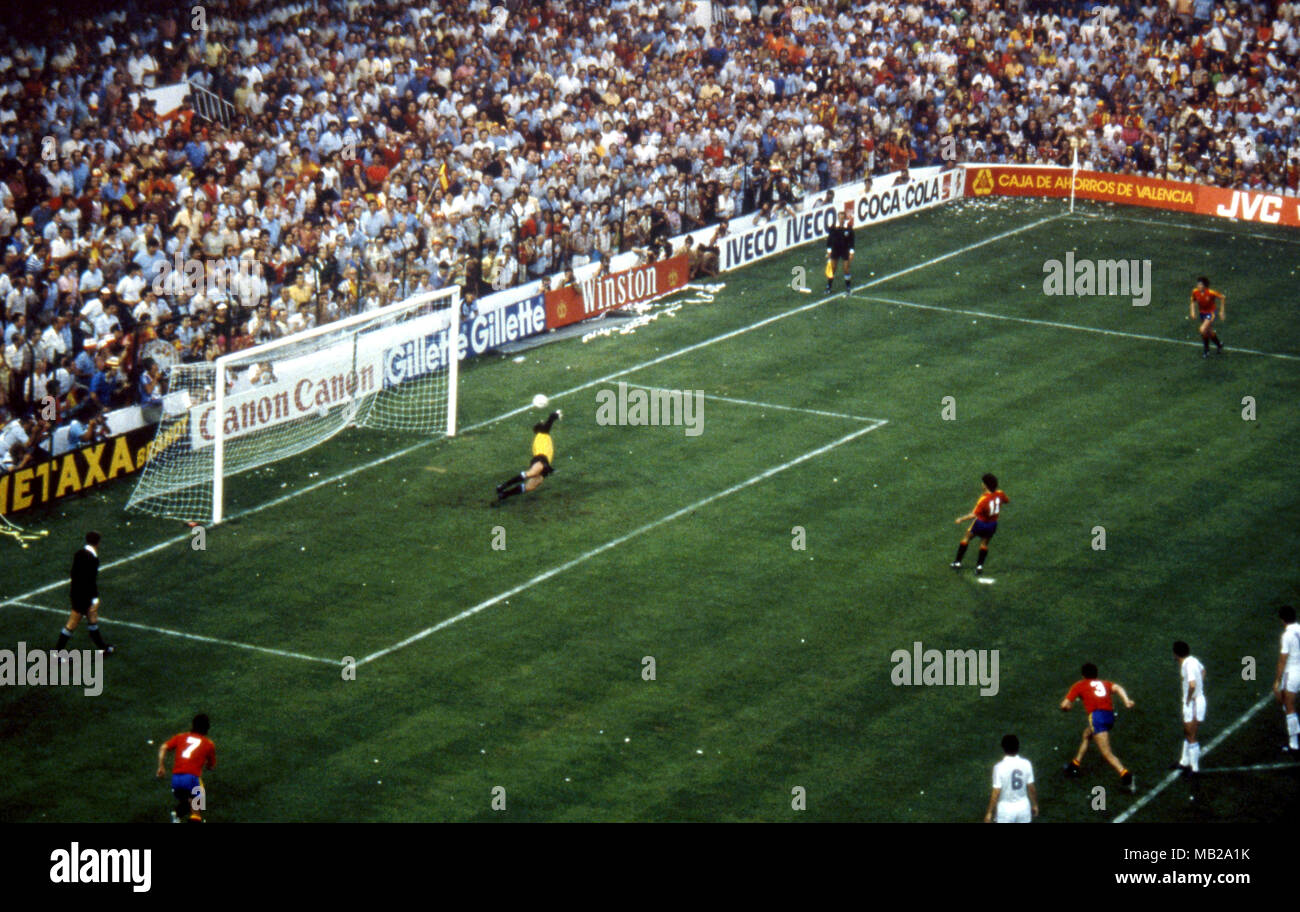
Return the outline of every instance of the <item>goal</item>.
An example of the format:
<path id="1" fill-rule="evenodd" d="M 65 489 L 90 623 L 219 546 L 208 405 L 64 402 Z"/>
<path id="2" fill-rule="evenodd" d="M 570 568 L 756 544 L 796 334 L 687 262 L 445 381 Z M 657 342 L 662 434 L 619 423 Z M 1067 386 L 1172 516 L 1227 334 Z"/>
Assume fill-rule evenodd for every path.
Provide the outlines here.
<path id="1" fill-rule="evenodd" d="M 146 462 L 125 509 L 159 516 L 215 524 L 223 522 L 227 479 L 310 450 L 350 427 L 454 437 L 456 428 L 460 298 L 458 286 L 449 287 L 202 363 L 177 365 L 171 368 L 164 412 Z"/>

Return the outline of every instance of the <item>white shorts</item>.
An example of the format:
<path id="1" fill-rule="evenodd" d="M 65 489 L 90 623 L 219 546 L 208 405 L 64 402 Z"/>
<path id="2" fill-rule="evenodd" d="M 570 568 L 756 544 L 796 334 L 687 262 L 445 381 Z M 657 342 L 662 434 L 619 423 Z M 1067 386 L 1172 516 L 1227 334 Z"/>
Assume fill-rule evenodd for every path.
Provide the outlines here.
<path id="1" fill-rule="evenodd" d="M 1201 722 L 1205 721 L 1206 705 L 1206 700 L 1204 696 L 1197 695 L 1191 703 L 1184 701 L 1182 705 L 1184 723 Z"/>
<path id="2" fill-rule="evenodd" d="M 995 822 L 1000 823 L 1030 823 L 1032 819 L 1031 804 L 1026 800 L 1005 803 L 999 802 L 996 808 Z"/>
<path id="3" fill-rule="evenodd" d="M 1300 672 L 1294 671 L 1288 666 L 1284 671 L 1280 689 L 1292 693 L 1300 693 Z"/>

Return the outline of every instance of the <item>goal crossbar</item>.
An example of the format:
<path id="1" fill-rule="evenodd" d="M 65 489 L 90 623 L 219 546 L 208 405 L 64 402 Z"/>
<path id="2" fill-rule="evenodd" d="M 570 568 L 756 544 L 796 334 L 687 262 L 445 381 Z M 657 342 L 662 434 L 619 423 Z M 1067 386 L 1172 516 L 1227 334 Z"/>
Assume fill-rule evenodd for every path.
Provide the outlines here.
<path id="1" fill-rule="evenodd" d="M 127 506 L 129 510 L 217 524 L 224 520 L 228 478 L 311 449 L 350 426 L 455 436 L 460 343 L 460 294 L 455 285 L 200 363 L 172 367 L 167 403 L 149 458 Z"/>

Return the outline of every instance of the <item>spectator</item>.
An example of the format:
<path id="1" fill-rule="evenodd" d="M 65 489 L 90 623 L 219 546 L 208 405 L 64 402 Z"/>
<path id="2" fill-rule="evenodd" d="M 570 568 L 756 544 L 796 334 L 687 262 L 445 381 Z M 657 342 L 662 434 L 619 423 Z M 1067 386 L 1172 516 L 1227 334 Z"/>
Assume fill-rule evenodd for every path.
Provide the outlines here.
<path id="1" fill-rule="evenodd" d="M 160 417 L 165 389 L 165 380 L 157 362 L 150 357 L 143 360 L 142 369 L 138 383 L 138 401 L 145 414 L 146 421 L 155 421 Z"/>
<path id="2" fill-rule="evenodd" d="M 120 369 L 120 358 L 116 356 L 101 356 L 97 360 L 97 369 L 91 379 L 89 388 L 91 397 L 99 408 L 104 411 L 110 411 L 124 404 L 124 391 L 128 384 Z"/>
<path id="3" fill-rule="evenodd" d="M 431 19 L 416 0 L 392 0 L 379 29 L 346 0 L 303 6 L 270 0 L 263 5 L 212 8 L 203 37 L 183 42 L 169 16 L 143 10 L 104 31 L 56 19 L 48 32 L 14 30 L 0 107 L 0 398 L 31 400 L 38 361 L 88 384 L 95 375 L 83 342 L 107 340 L 129 370 L 136 338 L 173 338 L 191 360 L 342 317 L 427 287 L 462 286 L 467 297 L 638 248 L 658 257 L 663 240 L 757 210 L 770 219 L 798 210 L 803 194 L 880 173 L 960 159 L 1068 164 L 1071 136 L 1086 137 L 1080 153 L 1094 169 L 1217 182 L 1236 189 L 1293 193 L 1300 189 L 1296 7 L 1256 2 L 1081 6 L 1057 0 L 1002 4 L 975 0 L 933 5 L 873 0 L 844 9 L 828 3 L 733 5 L 723 20 L 705 28 L 682 5 L 537 4 L 482 23 L 482 3 L 448 0 Z M 160 115 L 139 89 L 186 78 L 234 105 L 229 124 L 199 118 L 188 106 Z M 691 246 L 692 272 L 717 270 L 713 242 Z M 116 395 L 125 403 L 143 393 L 134 381 Z"/>
<path id="4" fill-rule="evenodd" d="M 52 455 L 58 456 L 90 444 L 104 437 L 106 433 L 101 416 L 89 404 L 73 414 L 69 421 L 55 432 L 52 441 Z"/>

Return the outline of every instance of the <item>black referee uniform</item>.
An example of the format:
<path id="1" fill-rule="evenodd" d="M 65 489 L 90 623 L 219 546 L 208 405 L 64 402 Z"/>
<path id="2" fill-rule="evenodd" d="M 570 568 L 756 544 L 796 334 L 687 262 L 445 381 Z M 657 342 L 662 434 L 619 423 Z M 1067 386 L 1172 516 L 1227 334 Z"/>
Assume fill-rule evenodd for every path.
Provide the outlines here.
<path id="1" fill-rule="evenodd" d="M 100 561 L 96 548 L 100 540 L 99 533 L 91 532 L 86 535 L 86 544 L 74 554 L 70 572 L 70 597 L 72 613 L 67 624 L 60 634 L 57 650 L 65 649 L 81 616 L 88 616 L 92 608 L 96 607 L 98 599 L 97 577 Z M 87 633 L 97 648 L 111 654 L 114 648 L 106 643 L 99 631 L 97 619 L 87 625 Z"/>
<path id="2" fill-rule="evenodd" d="M 95 552 L 89 544 L 74 553 L 70 574 L 70 593 L 72 609 L 82 615 L 87 614 L 90 607 L 98 597 L 97 576 L 100 560 Z"/>
<path id="3" fill-rule="evenodd" d="M 846 291 L 851 289 L 852 278 L 848 271 L 848 261 L 855 248 L 855 230 L 851 227 L 843 227 L 838 225 L 828 229 L 827 240 L 828 260 L 826 290 L 828 294 L 831 290 L 836 262 L 843 262 L 845 271 L 844 277 Z"/>

